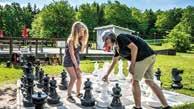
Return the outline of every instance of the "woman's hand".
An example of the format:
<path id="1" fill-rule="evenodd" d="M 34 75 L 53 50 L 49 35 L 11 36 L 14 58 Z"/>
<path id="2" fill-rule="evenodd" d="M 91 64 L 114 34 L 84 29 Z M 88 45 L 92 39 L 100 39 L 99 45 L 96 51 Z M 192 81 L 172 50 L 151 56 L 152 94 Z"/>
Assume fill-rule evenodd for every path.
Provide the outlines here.
<path id="1" fill-rule="evenodd" d="M 78 73 L 82 73 L 82 72 L 79 66 L 74 67 L 76 68 L 76 72 Z"/>

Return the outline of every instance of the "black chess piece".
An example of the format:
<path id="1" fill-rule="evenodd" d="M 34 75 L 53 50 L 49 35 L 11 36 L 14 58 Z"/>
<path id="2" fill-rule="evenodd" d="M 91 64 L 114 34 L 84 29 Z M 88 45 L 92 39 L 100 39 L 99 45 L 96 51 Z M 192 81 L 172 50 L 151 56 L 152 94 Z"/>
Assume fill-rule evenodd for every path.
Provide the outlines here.
<path id="1" fill-rule="evenodd" d="M 43 82 L 44 72 L 42 68 L 41 68 L 39 72 L 39 79 L 37 85 L 38 88 L 42 88 L 43 86 Z"/>
<path id="2" fill-rule="evenodd" d="M 66 79 L 67 78 L 67 74 L 64 69 L 63 72 L 61 74 L 61 82 L 59 86 L 59 89 L 63 90 L 67 90 L 68 86 L 68 83 Z"/>
<path id="3" fill-rule="evenodd" d="M 50 77 L 49 79 L 48 75 L 47 73 L 43 79 L 43 93 L 44 91 L 47 95 L 49 91 L 49 81 Z"/>
<path id="4" fill-rule="evenodd" d="M 32 107 L 33 105 L 32 99 L 32 95 L 34 91 L 33 90 L 34 85 L 35 87 L 33 80 L 34 80 L 34 76 L 31 74 L 32 75 L 28 75 L 26 78 L 25 76 L 26 80 L 26 84 L 24 85 L 25 91 L 25 95 L 24 93 L 23 97 L 24 95 L 23 102 L 24 107 Z"/>
<path id="5" fill-rule="evenodd" d="M 158 81 L 160 81 L 161 73 L 160 67 L 159 69 L 158 67 L 156 73 L 155 71 L 155 76 Z"/>
<path id="6" fill-rule="evenodd" d="M 121 89 L 118 83 L 117 82 L 114 88 L 113 86 L 112 92 L 113 90 L 113 95 L 112 93 L 113 98 L 111 103 L 109 107 L 107 108 L 110 109 L 125 109 L 125 108 L 122 104 L 120 98 L 122 96 L 121 93 Z"/>
<path id="7" fill-rule="evenodd" d="M 34 78 L 34 77 L 32 73 L 33 72 L 33 68 L 31 63 L 28 63 L 24 65 L 23 68 L 23 75 L 21 79 L 21 82 L 20 87 L 23 95 L 27 93 L 27 87 L 26 86 L 30 85 L 28 84 L 28 80 L 31 80 L 32 78 L 32 83 Z"/>
<path id="8" fill-rule="evenodd" d="M 23 67 L 23 71 L 25 76 L 32 75 L 33 73 L 33 67 L 32 63 L 28 62 L 30 63 L 25 64 Z"/>
<path id="9" fill-rule="evenodd" d="M 57 85 L 56 87 L 57 82 L 54 78 L 53 76 L 49 83 L 50 85 L 50 89 L 49 96 L 47 100 L 48 104 L 59 104 L 60 102 L 60 98 L 57 93 L 56 91 Z"/>
<path id="10" fill-rule="evenodd" d="M 21 93 L 24 94 L 25 88 L 25 84 L 27 83 L 26 80 L 25 76 L 23 75 L 20 80 L 21 81 L 20 85 Z"/>
<path id="11" fill-rule="evenodd" d="M 36 92 L 38 93 L 34 93 L 32 96 L 32 100 L 35 107 L 35 109 L 44 109 L 44 105 L 46 101 L 47 95 L 43 92 Z"/>
<path id="12" fill-rule="evenodd" d="M 39 80 L 39 76 L 40 68 L 39 64 L 36 64 L 35 69 L 35 79 L 38 80 Z"/>
<path id="13" fill-rule="evenodd" d="M 160 81 L 161 84 L 160 84 L 162 87 L 162 83 L 160 77 L 161 79 L 161 72 L 160 68 L 157 68 L 157 72 L 156 70 L 154 77 L 155 76 L 158 81 Z"/>
<path id="14" fill-rule="evenodd" d="M 181 82 L 182 81 L 182 77 L 179 75 L 183 73 L 183 70 L 180 70 L 176 68 L 173 68 L 171 74 L 172 72 L 172 80 L 173 82 L 171 86 L 173 89 L 179 89 L 183 88 L 183 86 Z"/>
<path id="15" fill-rule="evenodd" d="M 9 61 L 6 62 L 6 67 L 10 68 L 11 66 L 11 62 Z"/>
<path id="16" fill-rule="evenodd" d="M 83 97 L 81 99 L 81 105 L 88 107 L 96 105 L 95 104 L 95 100 L 93 96 L 91 91 L 92 89 L 92 83 L 88 77 L 86 82 L 85 80 L 84 86 L 85 84 L 84 88 L 85 92 Z"/>

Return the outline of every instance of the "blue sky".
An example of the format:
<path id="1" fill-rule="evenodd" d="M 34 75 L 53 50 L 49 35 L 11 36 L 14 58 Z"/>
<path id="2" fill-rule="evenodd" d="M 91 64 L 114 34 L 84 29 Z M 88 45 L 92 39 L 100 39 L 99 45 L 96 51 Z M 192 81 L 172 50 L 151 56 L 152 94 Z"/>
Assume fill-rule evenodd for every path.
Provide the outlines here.
<path id="1" fill-rule="evenodd" d="M 142 10 L 149 9 L 157 10 L 158 9 L 164 10 L 171 9 L 175 7 L 178 7 L 183 8 L 189 5 L 190 5 L 194 6 L 194 0 L 117 0 L 119 1 L 124 4 L 125 4 L 130 7 L 135 7 Z M 13 2 L 17 2 L 20 3 L 21 6 L 25 6 L 29 1 L 31 4 L 35 4 L 40 8 L 44 7 L 43 6 L 48 4 L 52 2 L 53 0 L 4 0 L 0 0 L 0 4 L 2 5 L 9 4 Z M 91 3 L 95 1 L 99 3 L 105 3 L 108 1 L 106 0 L 68 0 L 71 5 L 74 6 L 78 5 L 78 6 L 83 3 Z M 115 0 L 111 0 L 109 1 L 113 1 Z M 58 1 L 56 0 L 54 0 L 54 1 Z"/>

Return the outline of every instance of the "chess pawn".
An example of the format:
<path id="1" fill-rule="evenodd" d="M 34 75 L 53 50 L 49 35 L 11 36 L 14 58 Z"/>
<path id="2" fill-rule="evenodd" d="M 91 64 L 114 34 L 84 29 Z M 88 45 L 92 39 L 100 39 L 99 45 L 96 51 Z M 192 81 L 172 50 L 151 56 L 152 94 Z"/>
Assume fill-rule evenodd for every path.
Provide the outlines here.
<path id="1" fill-rule="evenodd" d="M 94 65 L 94 70 L 92 74 L 95 76 L 98 76 L 98 72 L 99 66 L 98 62 L 96 61 Z"/>
<path id="2" fill-rule="evenodd" d="M 113 90 L 113 95 L 112 93 L 113 98 L 111 103 L 109 107 L 107 108 L 110 109 L 125 109 L 125 108 L 122 104 L 120 98 L 122 96 L 121 93 L 121 89 L 118 83 L 117 82 L 114 88 L 113 86 L 112 92 Z"/>
<path id="3" fill-rule="evenodd" d="M 126 78 L 128 82 L 131 82 L 132 76 L 130 73 L 130 71 L 127 76 Z M 130 68 L 131 63 L 132 62 L 128 61 L 128 65 L 127 69 L 129 72 L 129 66 Z"/>
<path id="4" fill-rule="evenodd" d="M 118 80 L 125 80 L 125 75 L 123 73 L 123 62 L 120 58 L 118 65 L 118 71 L 117 76 Z"/>
<path id="5" fill-rule="evenodd" d="M 43 84 L 43 82 L 44 72 L 42 68 L 41 68 L 39 72 L 39 79 L 37 85 L 38 88 L 42 88 Z"/>
<path id="6" fill-rule="evenodd" d="M 108 108 L 109 107 L 110 99 L 109 101 L 108 90 L 108 83 L 107 82 L 103 82 L 103 84 L 101 84 L 102 89 L 101 87 L 101 93 L 99 98 L 97 98 L 97 107 Z"/>
<path id="7" fill-rule="evenodd" d="M 57 83 L 55 79 L 54 78 L 53 76 L 49 83 L 50 85 L 50 91 L 49 89 L 50 93 L 49 91 L 49 96 L 47 100 L 48 104 L 59 104 L 60 102 L 60 98 L 57 93 L 56 90 L 57 86 L 56 85 Z"/>
<path id="8" fill-rule="evenodd" d="M 157 68 L 157 72 L 156 70 L 155 75 L 156 79 L 160 81 L 161 73 L 161 72 L 160 68 Z"/>
<path id="9" fill-rule="evenodd" d="M 94 99 L 91 91 L 92 89 L 92 83 L 88 77 L 86 82 L 85 80 L 84 87 L 85 92 L 84 95 L 81 99 L 81 105 L 88 107 L 96 105 L 95 104 L 95 99 Z"/>
<path id="10" fill-rule="evenodd" d="M 49 81 L 50 77 L 49 79 L 48 75 L 47 73 L 43 79 L 43 93 L 44 91 L 47 95 L 49 91 Z"/>
<path id="11" fill-rule="evenodd" d="M 38 80 L 39 80 L 39 69 L 40 71 L 39 65 L 36 65 L 35 68 L 35 79 Z"/>
<path id="12" fill-rule="evenodd" d="M 67 79 L 67 74 L 64 69 L 63 72 L 61 74 L 61 82 L 59 86 L 60 89 L 63 90 L 67 90 L 68 86 L 68 83 L 66 79 Z"/>

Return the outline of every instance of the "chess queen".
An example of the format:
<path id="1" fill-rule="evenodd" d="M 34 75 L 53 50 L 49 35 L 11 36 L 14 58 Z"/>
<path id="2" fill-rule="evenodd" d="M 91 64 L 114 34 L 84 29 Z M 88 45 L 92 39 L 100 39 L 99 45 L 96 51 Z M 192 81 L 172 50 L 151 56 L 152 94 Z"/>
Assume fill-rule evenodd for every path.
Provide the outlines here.
<path id="1" fill-rule="evenodd" d="M 70 81 L 68 87 L 68 93 L 67 101 L 72 102 L 70 103 L 74 103 L 76 102 L 74 98 L 73 98 L 71 94 L 73 86 L 75 86 L 74 85 L 76 81 L 76 85 L 77 97 L 80 98 L 84 95 L 81 92 L 80 94 L 81 82 L 81 74 L 82 72 L 79 65 L 80 63 L 80 52 L 83 52 L 86 47 L 88 39 L 88 29 L 86 25 L 84 23 L 76 21 L 72 26 L 71 32 L 67 40 L 67 43 L 65 47 L 64 64 L 64 66 L 70 77 Z"/>
<path id="2" fill-rule="evenodd" d="M 132 90 L 134 98 L 135 104 L 136 105 L 132 108 L 135 109 L 142 109 L 141 106 L 141 93 L 139 83 L 144 76 L 145 82 L 153 91 L 157 96 L 161 102 L 164 108 L 165 109 L 169 109 L 171 108 L 168 104 L 166 100 L 162 91 L 161 90 L 153 80 L 153 64 L 154 66 L 156 56 L 154 52 L 148 44 L 141 38 L 137 36 L 128 34 L 122 34 L 116 35 L 113 31 L 109 30 L 106 31 L 104 31 L 101 36 L 104 42 L 104 44 L 110 48 L 113 48 L 115 53 L 111 64 L 109 68 L 108 69 L 107 73 L 103 78 L 104 81 L 108 81 L 108 77 L 115 65 L 117 63 L 120 56 L 126 59 L 131 62 L 131 65 L 129 67 L 129 71 L 132 76 Z"/>

